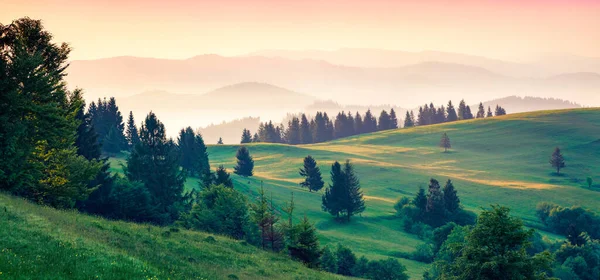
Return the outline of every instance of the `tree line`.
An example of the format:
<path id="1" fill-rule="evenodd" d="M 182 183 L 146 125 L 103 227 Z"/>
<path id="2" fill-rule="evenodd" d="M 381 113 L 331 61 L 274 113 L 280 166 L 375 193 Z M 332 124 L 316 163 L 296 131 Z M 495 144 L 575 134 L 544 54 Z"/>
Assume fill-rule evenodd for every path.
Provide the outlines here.
<path id="1" fill-rule="evenodd" d="M 400 128 L 399 121 L 393 108 L 388 112 L 383 109 L 377 118 L 369 109 L 364 115 L 358 113 L 354 114 L 350 112 L 340 112 L 331 120 L 326 112 L 317 112 L 314 118 L 310 119 L 304 113 L 298 117 L 294 116 L 288 121 L 287 126 L 283 124 L 276 125 L 271 121 L 261 123 L 257 132 L 253 134 L 247 129 L 243 129 L 240 144 L 262 142 L 268 143 L 307 144 L 325 142 L 340 138 L 386 130 Z M 420 107 L 416 119 L 412 111 L 405 113 L 404 128 L 478 118 L 492 117 L 494 115 L 489 106 L 486 114 L 483 103 L 479 103 L 479 108 L 475 118 L 469 107 L 462 99 L 457 111 L 450 100 L 447 107 L 442 106 L 436 109 L 433 103 Z M 496 116 L 506 115 L 505 109 L 497 105 L 495 111 Z"/>

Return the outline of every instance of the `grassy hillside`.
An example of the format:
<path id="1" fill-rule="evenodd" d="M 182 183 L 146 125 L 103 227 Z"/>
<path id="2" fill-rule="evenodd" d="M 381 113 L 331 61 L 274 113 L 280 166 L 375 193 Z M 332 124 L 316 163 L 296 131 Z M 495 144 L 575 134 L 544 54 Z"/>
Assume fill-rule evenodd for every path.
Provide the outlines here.
<path id="1" fill-rule="evenodd" d="M 295 146 L 272 144 L 252 144 L 248 146 L 255 161 L 255 176 L 247 179 L 233 175 L 236 188 L 255 196 L 262 180 L 278 206 L 282 206 L 294 191 L 299 216 L 306 214 L 315 222 L 324 243 L 345 243 L 360 255 L 365 255 L 370 258 L 383 258 L 399 252 L 410 252 L 423 242 L 415 236 L 402 232 L 400 222 L 393 218 L 393 203 L 401 196 L 412 196 L 420 186 L 427 187 L 428 179 L 433 177 L 441 181 L 452 179 L 466 208 L 475 211 L 496 203 L 510 207 L 513 214 L 523 218 L 528 226 L 540 227 L 534 211 L 537 202 L 548 201 L 563 205 L 578 204 L 600 212 L 600 131 L 600 109 L 579 109 L 516 114 L 488 119 L 466 121 L 407 129 L 401 129 L 353 137 L 322 144 Z M 349 159 L 355 164 L 367 202 L 367 211 L 348 224 L 338 224 L 326 213 L 321 210 L 321 193 L 310 193 L 297 185 L 301 180 L 298 171 L 305 155 L 312 155 L 318 162 L 326 180 L 329 181 L 329 170 L 333 161 Z M 224 164 L 230 171 L 235 163 L 236 145 L 209 146 L 211 165 Z M 568 166 L 560 176 L 555 176 L 548 160 L 555 146 L 561 146 Z M 402 259 L 412 277 L 419 277 L 426 266 L 421 263 Z M 454 149 L 444 154 L 437 145 L 443 132 L 448 133 Z M 596 182 L 596 190 L 589 190 L 584 185 L 588 175 Z"/>
<path id="2" fill-rule="evenodd" d="M 14 197 L 0 193 L 0 279 L 38 279 L 42 276 L 46 279 L 303 279 L 340 279 L 337 276 L 309 269 L 285 256 L 265 252 L 243 242 L 203 233 L 122 222 L 109 221 L 71 211 L 61 211 L 36 205 Z"/>

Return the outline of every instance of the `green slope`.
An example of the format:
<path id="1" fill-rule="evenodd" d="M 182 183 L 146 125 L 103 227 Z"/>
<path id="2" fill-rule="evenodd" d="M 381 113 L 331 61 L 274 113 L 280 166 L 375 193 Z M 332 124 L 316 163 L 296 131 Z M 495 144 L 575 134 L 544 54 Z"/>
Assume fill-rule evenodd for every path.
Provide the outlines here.
<path id="1" fill-rule="evenodd" d="M 255 176 L 249 179 L 233 176 L 236 188 L 252 196 L 256 195 L 261 180 L 277 205 L 282 206 L 294 191 L 299 216 L 305 214 L 316 223 L 323 243 L 344 243 L 360 255 L 375 259 L 393 256 L 398 252 L 410 252 L 423 242 L 415 236 L 403 232 L 398 220 L 394 219 L 393 203 L 403 195 L 413 196 L 419 186 L 426 187 L 431 176 L 441 181 L 452 179 L 466 208 L 475 211 L 496 203 L 510 207 L 513 214 L 523 218 L 528 226 L 540 227 L 534 211 L 538 202 L 547 201 L 565 205 L 578 204 L 600 212 L 600 120 L 600 109 L 579 109 L 574 110 L 546 111 L 509 115 L 490 119 L 465 121 L 407 129 L 400 129 L 347 138 L 323 144 L 293 146 L 274 144 L 252 144 L 248 146 L 255 161 Z M 297 172 L 307 154 L 316 158 L 327 182 L 331 163 L 335 160 L 351 159 L 360 178 L 367 201 L 367 211 L 348 224 L 336 224 L 327 213 L 321 211 L 321 193 L 311 193 L 297 187 L 301 179 Z M 236 145 L 216 145 L 208 147 L 212 166 L 223 164 L 231 171 L 235 163 Z M 560 146 L 567 161 L 567 167 L 561 176 L 554 175 L 548 161 L 555 146 Z M 407 267 L 411 276 L 418 278 L 427 265 L 409 260 L 401 260 Z M 448 132 L 453 148 L 451 152 L 443 154 L 438 144 L 443 132 Z M 597 182 L 596 190 L 589 190 L 583 185 L 589 175 Z"/>
<path id="2" fill-rule="evenodd" d="M 173 231 L 168 228 L 105 220 L 71 211 L 61 211 L 36 205 L 5 194 L 0 194 L 0 279 L 338 279 L 337 276 L 309 269 L 283 255 L 268 253 L 239 241 L 217 236 L 213 239 L 206 233 L 186 231 Z"/>

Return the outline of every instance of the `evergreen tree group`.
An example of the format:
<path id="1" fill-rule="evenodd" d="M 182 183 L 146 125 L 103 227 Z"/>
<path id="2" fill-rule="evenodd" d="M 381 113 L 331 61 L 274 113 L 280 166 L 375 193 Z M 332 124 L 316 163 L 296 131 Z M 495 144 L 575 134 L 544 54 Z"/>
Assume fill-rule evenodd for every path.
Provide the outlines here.
<path id="1" fill-rule="evenodd" d="M 389 113 L 383 109 L 378 119 L 368 110 L 363 117 L 358 112 L 354 115 L 350 112 L 339 112 L 334 119 L 331 119 L 326 112 L 316 112 L 314 119 L 309 119 L 304 113 L 299 117 L 293 115 L 288 122 L 286 128 L 283 124 L 275 125 L 272 121 L 260 123 L 258 131 L 250 141 L 254 142 L 277 143 L 285 143 L 293 145 L 300 144 L 307 144 L 324 142 L 340 138 L 366 133 L 398 128 L 398 121 L 395 110 L 391 109 Z M 250 131 L 245 128 L 242 133 L 242 143 L 248 143 Z"/>
<path id="2" fill-rule="evenodd" d="M 331 180 L 332 182 L 326 190 L 322 197 L 322 209 L 337 218 L 341 216 L 345 216 L 345 220 L 349 223 L 351 216 L 362 213 L 365 209 L 365 203 L 358 178 L 355 173 L 353 166 L 348 159 L 343 167 L 337 161 L 332 165 L 331 172 Z"/>
<path id="3" fill-rule="evenodd" d="M 177 141 L 180 154 L 180 165 L 187 175 L 192 176 L 196 175 L 199 177 L 209 172 L 210 168 L 207 150 L 207 148 L 200 133 L 195 133 L 190 126 L 185 129 L 181 129 Z"/>
<path id="4" fill-rule="evenodd" d="M 461 100 L 457 110 L 451 101 L 449 101 L 445 108 L 443 105 L 436 108 L 433 103 L 419 107 L 416 119 L 413 112 L 407 112 L 404 121 L 404 127 L 407 128 L 409 127 L 435 124 L 460 120 L 465 120 L 477 118 L 493 117 L 490 106 L 486 115 L 483 103 L 480 102 L 476 115 L 474 116 L 471 110 L 470 106 L 466 105 L 465 101 Z M 496 116 L 505 115 L 506 111 L 501 107 L 497 105 Z"/>
<path id="5" fill-rule="evenodd" d="M 131 144 L 125 136 L 125 126 L 122 115 L 116 103 L 116 99 L 112 96 L 108 101 L 105 99 L 98 99 L 97 103 L 93 102 L 89 105 L 88 112 L 89 116 L 98 136 L 98 143 L 102 145 L 102 150 L 105 152 L 114 154 L 131 147 Z M 136 126 L 133 122 L 133 117 L 130 113 L 130 119 L 128 122 L 128 130 L 132 129 L 129 125 Z M 135 139 L 131 139 L 131 141 L 135 141 Z"/>

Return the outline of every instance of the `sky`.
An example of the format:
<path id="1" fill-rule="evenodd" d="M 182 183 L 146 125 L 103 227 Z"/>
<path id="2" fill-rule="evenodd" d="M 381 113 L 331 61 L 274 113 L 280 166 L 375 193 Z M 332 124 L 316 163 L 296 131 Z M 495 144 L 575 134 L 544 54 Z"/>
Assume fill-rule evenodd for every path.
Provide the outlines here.
<path id="1" fill-rule="evenodd" d="M 0 23 L 7 24 L 17 18 L 25 16 L 42 20 L 58 41 L 69 43 L 74 48 L 71 59 L 92 59 L 126 55 L 161 58 L 182 59 L 202 54 L 241 55 L 255 51 L 269 49 L 303 50 L 308 49 L 333 50 L 341 48 L 372 48 L 409 51 L 437 50 L 516 60 L 543 54 L 564 53 L 583 56 L 600 57 L 600 0 L 423 0 L 419 1 L 381 0 L 360 1 L 356 0 L 308 0 L 296 1 L 274 0 L 174 0 L 168 1 L 146 0 L 0 0 Z"/>

